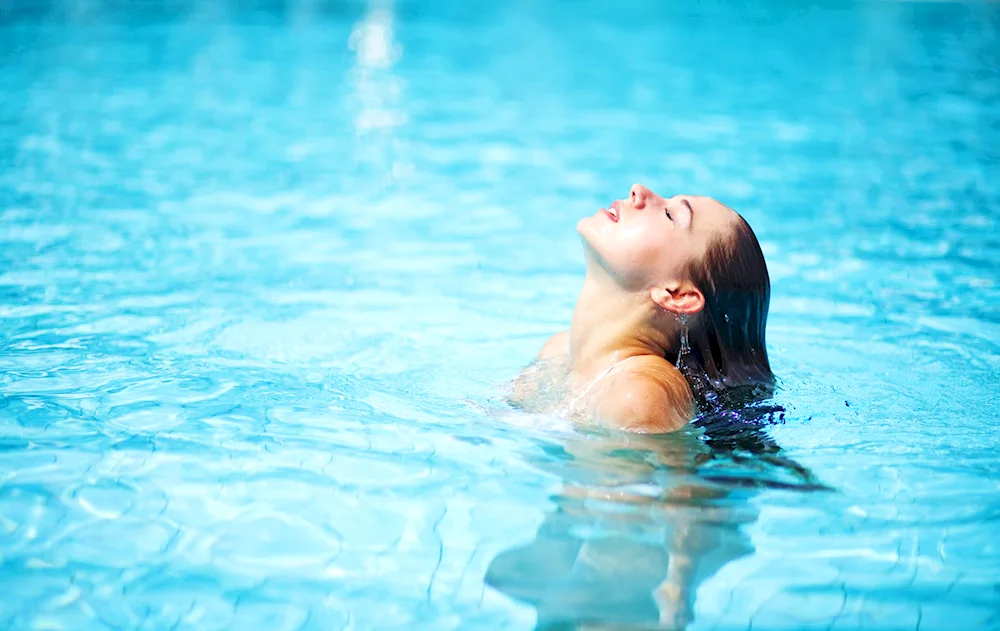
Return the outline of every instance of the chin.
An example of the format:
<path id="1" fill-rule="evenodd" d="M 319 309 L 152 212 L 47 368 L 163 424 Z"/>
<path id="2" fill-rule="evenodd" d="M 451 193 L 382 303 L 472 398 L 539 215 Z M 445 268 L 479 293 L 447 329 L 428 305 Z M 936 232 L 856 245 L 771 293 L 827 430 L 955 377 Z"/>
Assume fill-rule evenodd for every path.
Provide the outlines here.
<path id="1" fill-rule="evenodd" d="M 606 227 L 602 224 L 611 224 L 604 216 L 602 212 L 597 214 L 586 216 L 580 219 L 577 224 L 577 232 L 589 240 L 592 241 L 605 231 Z"/>
<path id="2" fill-rule="evenodd" d="M 602 247 L 600 235 L 593 224 L 592 218 L 586 217 L 578 222 L 577 227 L 577 231 L 581 238 L 585 256 L 588 260 L 593 259 L 599 261 L 603 259 L 601 252 L 604 248 Z"/>
<path id="3" fill-rule="evenodd" d="M 599 238 L 599 232 L 594 224 L 593 217 L 584 217 L 577 223 L 576 230 L 586 244 L 592 248 L 596 246 Z"/>

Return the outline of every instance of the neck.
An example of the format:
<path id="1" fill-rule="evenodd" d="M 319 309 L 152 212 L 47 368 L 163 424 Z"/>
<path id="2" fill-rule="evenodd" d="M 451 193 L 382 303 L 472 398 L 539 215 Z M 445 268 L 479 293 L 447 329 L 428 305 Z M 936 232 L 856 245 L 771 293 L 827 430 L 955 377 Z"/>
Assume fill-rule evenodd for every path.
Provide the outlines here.
<path id="1" fill-rule="evenodd" d="M 589 269 L 574 311 L 570 328 L 570 367 L 574 372 L 585 373 L 599 370 L 611 363 L 616 363 L 631 357 L 643 355 L 665 356 L 670 350 L 669 337 L 657 308 L 647 296 L 625 291 L 606 274 Z"/>

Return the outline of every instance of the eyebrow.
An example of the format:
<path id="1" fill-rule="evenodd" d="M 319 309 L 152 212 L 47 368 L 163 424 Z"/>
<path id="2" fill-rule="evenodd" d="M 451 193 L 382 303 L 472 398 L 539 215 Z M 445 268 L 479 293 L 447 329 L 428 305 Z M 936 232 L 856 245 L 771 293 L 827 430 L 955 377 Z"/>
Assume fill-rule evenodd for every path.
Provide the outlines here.
<path id="1" fill-rule="evenodd" d="M 690 214 L 689 226 L 689 230 L 693 230 L 693 223 L 694 213 L 693 208 L 689 201 L 685 198 L 686 199 L 682 199 L 682 203 L 683 203 L 688 207 Z"/>

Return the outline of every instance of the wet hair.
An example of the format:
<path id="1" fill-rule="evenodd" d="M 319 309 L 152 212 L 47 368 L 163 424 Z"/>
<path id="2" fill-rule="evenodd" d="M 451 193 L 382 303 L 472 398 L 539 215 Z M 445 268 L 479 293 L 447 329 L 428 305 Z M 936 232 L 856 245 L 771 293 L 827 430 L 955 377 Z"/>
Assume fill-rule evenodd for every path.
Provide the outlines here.
<path id="1" fill-rule="evenodd" d="M 720 404 L 743 404 L 769 395 L 774 381 L 765 346 L 765 332 L 770 296 L 770 282 L 765 260 L 758 241 L 749 224 L 737 214 L 737 219 L 730 231 L 715 238 L 709 245 L 703 259 L 688 266 L 688 276 L 705 296 L 705 306 L 692 323 L 688 336 L 689 351 L 681 355 L 679 364 L 702 410 L 718 408 Z"/>

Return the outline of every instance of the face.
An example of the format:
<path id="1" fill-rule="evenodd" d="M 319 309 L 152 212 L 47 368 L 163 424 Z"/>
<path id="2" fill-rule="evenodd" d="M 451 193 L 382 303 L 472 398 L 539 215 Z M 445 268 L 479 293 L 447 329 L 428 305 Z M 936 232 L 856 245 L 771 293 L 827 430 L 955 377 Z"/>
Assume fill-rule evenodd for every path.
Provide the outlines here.
<path id="1" fill-rule="evenodd" d="M 684 195 L 663 198 L 637 183 L 631 189 L 629 195 L 579 222 L 577 228 L 590 255 L 625 289 L 637 291 L 684 281 L 683 276 L 690 262 L 700 260 L 713 240 L 733 229 L 737 216 L 735 212 L 712 198 Z"/>

